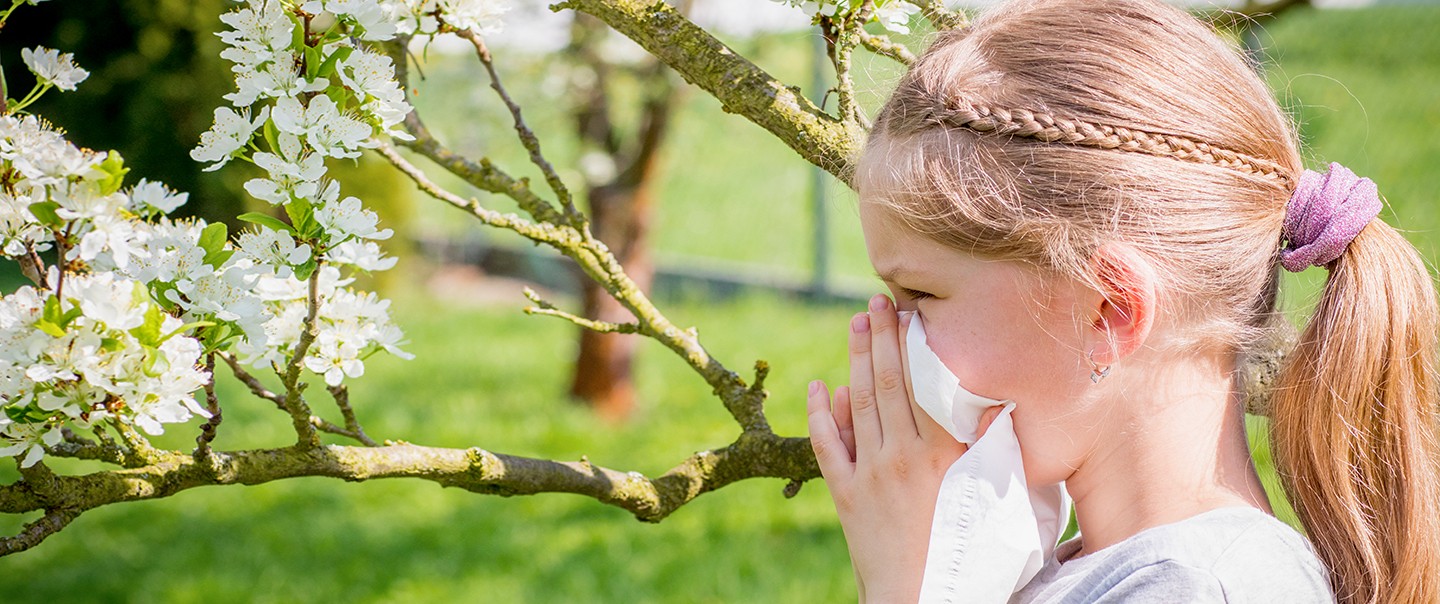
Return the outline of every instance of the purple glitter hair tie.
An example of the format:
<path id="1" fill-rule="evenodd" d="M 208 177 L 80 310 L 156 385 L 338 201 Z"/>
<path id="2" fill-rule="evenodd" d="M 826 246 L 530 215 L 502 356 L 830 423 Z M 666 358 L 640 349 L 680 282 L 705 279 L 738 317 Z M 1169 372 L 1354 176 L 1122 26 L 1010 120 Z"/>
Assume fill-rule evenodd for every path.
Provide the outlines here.
<path id="1" fill-rule="evenodd" d="M 1370 179 L 1358 177 L 1351 171 L 1337 163 L 1331 163 L 1327 174 L 1306 170 L 1287 204 L 1281 237 L 1287 242 L 1281 253 L 1281 264 L 1290 272 L 1299 272 L 1310 266 L 1324 266 L 1339 258 L 1353 239 L 1378 215 L 1382 207 L 1376 186 Z"/>

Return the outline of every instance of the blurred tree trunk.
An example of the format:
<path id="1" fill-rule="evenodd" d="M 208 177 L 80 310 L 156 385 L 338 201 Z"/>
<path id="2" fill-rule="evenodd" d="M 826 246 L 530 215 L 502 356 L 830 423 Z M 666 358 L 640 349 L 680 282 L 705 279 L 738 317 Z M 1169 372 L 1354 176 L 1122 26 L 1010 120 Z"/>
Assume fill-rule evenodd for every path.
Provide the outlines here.
<path id="1" fill-rule="evenodd" d="M 592 233 L 609 247 L 641 290 L 648 292 L 655 276 L 649 234 L 652 225 L 661 151 L 679 93 L 672 71 L 650 56 L 631 64 L 613 58 L 613 38 L 606 47 L 611 30 L 590 15 L 578 14 L 572 27 L 572 42 L 569 50 L 576 64 L 572 82 L 577 102 L 574 115 L 583 152 L 581 164 L 585 176 Z M 635 406 L 632 364 L 637 336 L 580 329 L 580 339 L 571 388 L 571 396 L 593 407 L 599 415 L 614 422 L 626 418 Z M 583 281 L 583 316 L 607 322 L 632 322 L 635 318 L 594 280 Z M 638 122 L 633 132 L 622 132 L 617 126 L 616 88 L 627 78 L 640 95 Z"/>

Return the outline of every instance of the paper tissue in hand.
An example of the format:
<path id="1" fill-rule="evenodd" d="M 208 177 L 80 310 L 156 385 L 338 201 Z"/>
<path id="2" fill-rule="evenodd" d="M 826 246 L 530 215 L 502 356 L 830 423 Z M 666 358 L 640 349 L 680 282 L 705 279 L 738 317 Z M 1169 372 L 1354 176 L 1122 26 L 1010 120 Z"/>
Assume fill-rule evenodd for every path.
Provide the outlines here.
<path id="1" fill-rule="evenodd" d="M 936 422 L 959 441 L 971 446 L 947 471 L 937 499 L 920 599 L 922 603 L 955 602 L 1005 602 L 1037 573 L 1054 548 L 1068 521 L 1070 501 L 1061 483 L 1029 489 L 1011 416 L 1015 403 L 985 398 L 967 391 L 928 346 L 922 320 L 915 312 L 906 335 L 908 372 L 916 402 Z M 1005 405 L 981 439 L 976 438 L 980 416 L 986 408 Z"/>

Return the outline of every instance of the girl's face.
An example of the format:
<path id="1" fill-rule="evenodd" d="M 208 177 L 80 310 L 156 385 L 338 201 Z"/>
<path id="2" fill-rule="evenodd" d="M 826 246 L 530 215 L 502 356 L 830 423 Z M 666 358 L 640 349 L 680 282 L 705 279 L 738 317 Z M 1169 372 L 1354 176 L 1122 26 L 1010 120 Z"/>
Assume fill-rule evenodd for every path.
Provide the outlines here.
<path id="1" fill-rule="evenodd" d="M 860 216 L 871 263 L 891 291 L 899 310 L 916 310 L 924 321 L 929 346 L 968 390 L 983 397 L 1015 401 L 1014 421 L 1031 485 L 1049 484 L 1068 478 L 1093 444 L 1097 433 L 1093 405 L 1085 404 L 1085 389 L 1090 383 L 1084 336 L 1089 317 L 1098 313 L 1099 294 L 1070 280 L 1059 279 L 1017 262 L 980 259 L 949 248 L 905 226 L 885 203 L 861 199 Z"/>

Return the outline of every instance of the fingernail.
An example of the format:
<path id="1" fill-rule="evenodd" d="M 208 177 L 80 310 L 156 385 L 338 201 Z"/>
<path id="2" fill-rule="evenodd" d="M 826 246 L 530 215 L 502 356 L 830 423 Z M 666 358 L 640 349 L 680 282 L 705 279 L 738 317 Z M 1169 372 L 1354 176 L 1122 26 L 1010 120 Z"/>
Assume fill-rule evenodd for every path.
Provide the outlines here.
<path id="1" fill-rule="evenodd" d="M 810 396 L 814 396 L 818 395 L 823 387 L 823 382 L 819 380 L 815 380 L 810 383 L 809 388 L 809 392 Z"/>
<path id="2" fill-rule="evenodd" d="M 870 300 L 869 308 L 873 311 L 882 311 L 889 307 L 889 300 L 884 294 L 878 294 Z"/>
<path id="3" fill-rule="evenodd" d="M 869 330 L 870 323 L 868 314 L 864 313 L 858 313 L 852 320 L 852 330 L 856 333 L 864 333 Z"/>

